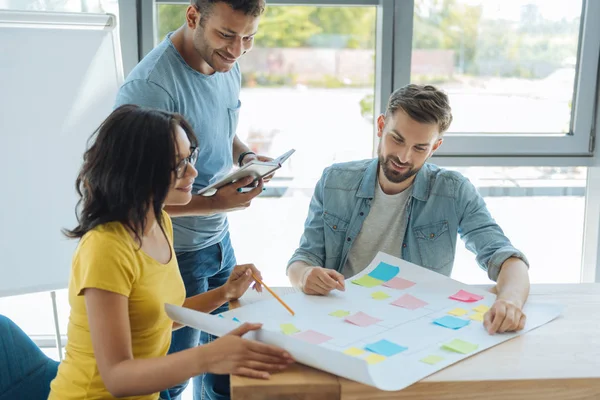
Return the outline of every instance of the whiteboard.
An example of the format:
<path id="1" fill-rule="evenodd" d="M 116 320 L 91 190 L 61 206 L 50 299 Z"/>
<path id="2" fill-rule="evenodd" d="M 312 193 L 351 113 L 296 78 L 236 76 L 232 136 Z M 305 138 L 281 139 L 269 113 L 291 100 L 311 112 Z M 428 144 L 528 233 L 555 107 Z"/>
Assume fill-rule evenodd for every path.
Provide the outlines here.
<path id="1" fill-rule="evenodd" d="M 0 198 L 0 297 L 67 288 L 72 256 L 78 241 L 64 238 L 61 228 L 72 228 L 76 225 L 75 206 L 78 199 L 75 189 L 75 180 L 82 162 L 88 138 L 112 110 L 117 91 L 123 81 L 123 75 L 115 16 L 102 14 L 25 12 L 0 10 L 0 173 L 2 188 Z"/>

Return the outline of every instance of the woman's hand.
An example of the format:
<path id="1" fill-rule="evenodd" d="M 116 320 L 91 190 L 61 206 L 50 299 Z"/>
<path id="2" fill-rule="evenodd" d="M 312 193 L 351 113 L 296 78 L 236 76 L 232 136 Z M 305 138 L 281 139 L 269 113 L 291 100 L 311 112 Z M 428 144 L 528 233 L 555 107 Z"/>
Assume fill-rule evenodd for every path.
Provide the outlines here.
<path id="1" fill-rule="evenodd" d="M 280 348 L 255 341 L 242 338 L 247 332 L 260 329 L 263 324 L 256 324 L 244 323 L 244 324 L 222 337 L 206 345 L 197 348 L 201 351 L 209 353 L 203 356 L 208 364 L 208 372 L 215 374 L 230 374 L 263 379 L 268 379 L 271 373 L 283 370 L 294 361 L 286 351 Z"/>
<path id="2" fill-rule="evenodd" d="M 227 281 L 223 286 L 224 295 L 227 301 L 233 300 L 237 299 L 243 295 L 254 280 L 253 273 L 258 279 L 263 280 L 259 270 L 252 264 L 241 265 L 235 266 L 230 276 Z M 263 287 L 257 282 L 254 285 L 254 289 L 261 293 Z"/>

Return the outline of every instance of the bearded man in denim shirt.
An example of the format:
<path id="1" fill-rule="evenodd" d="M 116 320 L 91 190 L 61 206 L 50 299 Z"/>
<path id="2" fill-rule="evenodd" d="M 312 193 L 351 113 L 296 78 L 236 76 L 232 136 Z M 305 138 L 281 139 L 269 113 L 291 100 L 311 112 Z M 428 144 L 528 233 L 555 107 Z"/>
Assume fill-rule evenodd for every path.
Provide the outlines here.
<path id="1" fill-rule="evenodd" d="M 528 260 L 511 243 L 489 213 L 483 199 L 469 180 L 459 173 L 443 169 L 426 162 L 443 143 L 443 134 L 451 125 L 452 115 L 447 95 L 435 87 L 411 84 L 397 90 L 391 95 L 385 115 L 379 116 L 377 123 L 379 142 L 377 159 L 336 164 L 325 169 L 315 189 L 299 247 L 289 261 L 287 273 L 292 284 L 310 295 L 326 295 L 333 290 L 345 290 L 344 279 L 363 271 L 379 250 L 448 276 L 452 271 L 458 234 L 475 255 L 479 265 L 496 284 L 497 300 L 484 317 L 484 325 L 490 334 L 523 329 L 526 318 L 522 310 L 529 293 Z"/>

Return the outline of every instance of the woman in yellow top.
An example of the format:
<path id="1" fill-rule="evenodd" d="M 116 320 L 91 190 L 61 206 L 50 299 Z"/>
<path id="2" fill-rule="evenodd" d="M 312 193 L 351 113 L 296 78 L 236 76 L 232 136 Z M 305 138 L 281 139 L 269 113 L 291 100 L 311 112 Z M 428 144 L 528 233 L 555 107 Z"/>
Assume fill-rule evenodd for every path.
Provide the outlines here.
<path id="1" fill-rule="evenodd" d="M 173 232 L 170 218 L 163 210 L 164 205 L 184 205 L 190 201 L 192 185 L 197 173 L 194 167 L 197 156 L 196 139 L 190 125 L 177 114 L 125 105 L 117 109 L 105 120 L 92 138 L 94 142 L 84 155 L 84 162 L 76 183 L 80 199 L 78 214 L 79 225 L 66 233 L 68 237 L 81 239 L 73 258 L 69 290 L 70 313 L 65 360 L 60 364 L 57 376 L 51 384 L 50 399 L 103 399 L 117 397 L 140 399 L 157 399 L 160 392 L 192 377 L 207 372 L 218 374 L 235 374 L 267 379 L 270 373 L 284 368 L 293 360 L 283 349 L 241 338 L 243 334 L 260 328 L 260 324 L 245 324 L 229 334 L 209 344 L 168 355 L 172 330 L 177 328 L 164 311 L 164 303 L 180 305 L 204 312 L 210 312 L 230 300 L 242 295 L 252 282 L 251 272 L 259 273 L 253 265 L 236 266 L 225 286 L 187 299 L 173 248 Z"/>

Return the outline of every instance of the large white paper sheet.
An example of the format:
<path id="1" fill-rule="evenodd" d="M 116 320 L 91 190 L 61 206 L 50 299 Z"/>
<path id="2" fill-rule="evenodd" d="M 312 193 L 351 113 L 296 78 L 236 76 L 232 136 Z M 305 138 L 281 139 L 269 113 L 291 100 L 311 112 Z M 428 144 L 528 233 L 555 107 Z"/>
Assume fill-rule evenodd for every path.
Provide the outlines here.
<path id="1" fill-rule="evenodd" d="M 334 374 L 388 391 L 400 390 L 456 362 L 536 328 L 551 321 L 560 315 L 560 305 L 528 303 L 524 308 L 527 318 L 525 329 L 521 332 L 490 335 L 486 332 L 481 321 L 471 320 L 475 308 L 481 305 L 492 306 L 496 295 L 471 287 L 429 270 L 379 252 L 367 269 L 346 281 L 346 292 L 333 291 L 329 296 L 308 296 L 301 293 L 288 294 L 283 299 L 297 314 L 292 316 L 274 299 L 257 302 L 216 316 L 166 304 L 167 314 L 175 321 L 220 336 L 240 326 L 233 317 L 242 322 L 263 322 L 263 329 L 248 334 L 248 338 L 279 346 L 287 350 L 299 362 Z M 415 282 L 411 287 L 396 289 L 380 285 L 368 288 L 350 282 L 376 271 L 381 262 L 400 268 L 396 277 Z M 388 341 L 407 349 L 373 365 L 366 361 L 375 353 L 364 349 L 381 340 Z M 329 314 L 336 311 L 347 311 L 350 316 L 361 312 L 380 321 L 368 326 L 359 326 L 345 321 L 345 317 L 334 317 Z M 468 325 L 456 330 L 435 324 L 434 320 L 446 316 L 468 321 Z M 390 304 L 406 295 L 408 299 L 415 298 L 428 304 L 413 310 Z M 464 354 L 441 347 L 457 339 L 478 347 Z M 448 298 L 461 290 L 483 297 L 475 302 L 462 302 Z M 332 338 L 321 344 L 312 344 L 300 339 L 312 331 Z M 283 334 L 281 324 L 292 323 L 301 332 L 290 335 Z M 343 353 L 350 348 L 366 350 L 355 357 Z M 458 308 L 469 312 L 465 315 L 454 317 L 447 313 Z M 371 298 L 374 292 L 383 292 L 390 296 L 380 300 Z M 439 361 L 432 365 L 421 361 L 430 356 L 436 356 Z"/>

